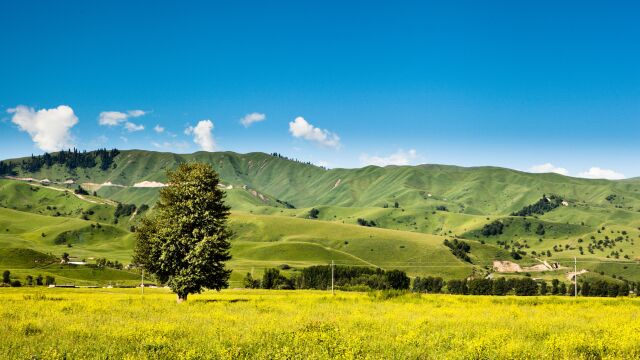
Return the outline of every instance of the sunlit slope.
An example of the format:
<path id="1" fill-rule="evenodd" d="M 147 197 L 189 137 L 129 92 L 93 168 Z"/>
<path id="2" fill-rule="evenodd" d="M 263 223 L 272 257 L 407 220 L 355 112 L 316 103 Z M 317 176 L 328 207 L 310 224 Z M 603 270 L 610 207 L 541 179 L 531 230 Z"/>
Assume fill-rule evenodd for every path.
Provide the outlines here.
<path id="1" fill-rule="evenodd" d="M 123 263 L 130 263 L 133 244 L 133 234 L 113 226 L 75 218 L 46 216 L 8 209 L 0 208 L 0 270 L 9 270 L 14 278 L 24 279 L 27 275 L 35 276 L 39 275 L 55 277 L 57 284 L 70 283 L 90 285 L 105 284 L 110 282 L 135 283 L 139 276 L 125 271 L 110 269 L 95 269 L 79 266 L 60 265 L 60 257 L 67 252 L 75 261 L 100 257 L 106 258 L 112 261 L 117 260 Z"/>
<path id="2" fill-rule="evenodd" d="M 231 227 L 234 232 L 231 267 L 234 271 L 234 280 L 251 270 L 261 273 L 264 268 L 286 264 L 297 267 L 328 263 L 333 260 L 336 264 L 404 269 L 412 276 L 432 274 L 450 278 L 467 276 L 489 264 L 494 259 L 508 258 L 508 253 L 495 247 L 472 241 L 471 257 L 474 265 L 456 259 L 443 244 L 444 237 L 417 233 L 374 228 L 316 220 L 311 220 L 282 216 L 265 216 L 234 212 L 231 218 Z M 49 274 L 57 274 L 68 279 L 89 280 L 94 276 L 96 281 L 108 279 L 109 274 L 88 269 L 73 269 L 55 264 L 64 251 L 78 259 L 101 257 L 130 263 L 133 247 L 133 235 L 116 227 L 104 224 L 97 228 L 96 223 L 79 219 L 47 216 L 0 208 L 0 254 L 6 260 L 0 260 L 0 267 L 30 275 L 32 269 Z M 58 242 L 61 238 L 66 239 L 64 243 Z M 118 279 L 118 273 L 112 273 Z"/>
<path id="3" fill-rule="evenodd" d="M 129 203 L 154 205 L 159 188 L 147 187 L 142 182 L 166 182 L 166 171 L 184 162 L 196 161 L 210 163 L 219 173 L 227 195 L 226 200 L 234 212 L 232 223 L 238 237 L 234 241 L 234 279 L 238 280 L 242 271 L 280 265 L 303 266 L 331 261 L 385 267 L 406 266 L 410 274 L 439 274 L 446 277 L 465 276 L 473 269 L 489 266 L 494 259 L 514 259 L 511 254 L 515 245 L 524 258 L 521 263 L 534 263 L 540 260 L 563 261 L 577 257 L 585 262 L 584 267 L 597 271 L 639 274 L 640 269 L 616 262 L 635 261 L 640 255 L 640 204 L 640 179 L 616 181 L 579 179 L 552 174 L 531 174 L 502 168 L 486 167 L 467 168 L 441 165 L 367 167 L 356 169 L 327 169 L 262 153 L 239 154 L 231 152 L 178 154 L 132 150 L 120 152 L 110 169 L 103 171 L 99 167 L 71 170 L 59 165 L 44 167 L 36 173 L 19 172 L 19 176 L 62 182 L 69 179 L 86 187 L 97 192 L 98 198 L 80 199 L 70 193 L 23 182 L 0 180 L 0 207 L 40 215 L 66 217 L 81 222 L 83 226 L 65 229 L 71 248 L 66 243 L 53 245 L 48 231 L 43 238 L 38 229 L 12 237 L 13 246 L 0 236 L 0 247 L 17 247 L 58 254 L 65 248 L 73 255 L 84 256 L 102 254 L 111 259 L 130 262 L 133 237 L 128 228 L 136 219 L 122 219 L 114 225 L 112 200 Z M 557 194 L 568 203 L 551 211 L 526 218 L 514 217 L 510 214 L 538 201 L 544 194 Z M 441 241 L 456 237 L 471 242 L 474 265 L 465 264 L 453 256 Z M 483 226 L 497 220 L 508 225 L 503 233 L 495 236 L 482 236 Z M 621 238 L 612 245 L 589 250 L 588 246 Z M 90 224 L 100 223 L 110 226 L 99 233 Z M 435 267 L 434 258 L 454 265 Z M 358 220 L 375 223 L 375 227 L 358 226 Z M 308 219 L 311 209 L 317 209 L 317 220 Z M 535 233 L 539 224 L 546 230 L 543 235 Z M 4 213 L 0 218 L 6 220 L 15 215 Z"/>
<path id="4" fill-rule="evenodd" d="M 81 199 L 74 195 L 72 189 L 40 186 L 40 184 L 32 184 L 25 182 L 12 180 L 0 179 L 0 207 L 29 212 L 42 215 L 81 218 L 98 221 L 107 222 L 113 221 L 114 206 L 110 203 L 106 203 L 104 199 L 88 196 Z"/>
<path id="5" fill-rule="evenodd" d="M 126 271 L 118 270 L 107 268 L 99 269 L 80 266 L 61 264 L 58 257 L 31 249 L 17 248 L 0 248 L 0 268 L 2 271 L 9 270 L 12 278 L 23 280 L 29 275 L 35 278 L 39 275 L 43 277 L 50 276 L 54 277 L 58 284 L 90 285 L 115 283 L 124 284 L 136 284 L 139 279 L 138 274 Z"/>
<path id="6" fill-rule="evenodd" d="M 20 173 L 26 175 L 58 181 L 73 178 L 80 182 L 90 182 L 99 184 L 109 181 L 115 184 L 130 186 L 142 181 L 166 181 L 165 172 L 183 162 L 197 161 L 210 163 L 219 172 L 224 183 L 239 187 L 246 186 L 259 192 L 290 203 L 297 207 L 328 206 L 355 207 L 382 207 L 386 204 L 390 206 L 397 201 L 401 207 L 429 206 L 446 205 L 450 211 L 474 214 L 497 214 L 506 215 L 536 201 L 543 194 L 559 194 L 574 203 L 585 203 L 611 208 L 622 208 L 635 211 L 640 210 L 640 182 L 636 179 L 624 181 L 591 180 L 566 177 L 555 174 L 533 174 L 495 167 L 482 167 L 468 168 L 440 165 L 399 166 L 377 167 L 372 166 L 356 169 L 326 169 L 261 153 L 240 154 L 229 152 L 178 154 L 131 150 L 122 152 L 115 159 L 115 167 L 106 171 L 95 168 L 70 171 L 59 165 L 48 168 L 44 167 L 38 173 Z M 120 200 L 153 203 L 155 190 L 136 188 L 119 195 Z M 606 200 L 607 196 L 613 194 L 618 195 L 614 201 Z M 103 190 L 116 193 L 122 189 Z M 139 190 L 144 194 L 135 194 Z"/>
<path id="7" fill-rule="evenodd" d="M 396 268 L 406 270 L 410 275 L 435 274 L 447 277 L 464 277 L 470 275 L 474 266 L 481 267 L 490 263 L 494 258 L 507 258 L 509 254 L 494 247 L 471 241 L 471 257 L 474 265 L 459 261 L 443 244 L 444 237 L 410 232 L 366 227 L 315 220 L 309 220 L 280 216 L 265 216 L 242 213 L 233 213 L 231 224 L 235 234 L 232 251 L 234 257 L 232 261 L 233 267 L 239 270 L 245 269 L 271 267 L 285 264 L 293 266 L 306 266 L 316 264 L 329 264 L 332 260 L 339 264 L 352 265 L 371 265 L 389 269 Z"/>
<path id="8" fill-rule="evenodd" d="M 131 256 L 131 250 L 133 246 L 133 234 L 111 225 L 79 219 L 39 215 L 0 207 L 0 248 L 16 248 L 31 249 L 47 254 L 53 254 L 58 257 L 65 252 L 79 258 L 98 256 L 129 263 Z"/>

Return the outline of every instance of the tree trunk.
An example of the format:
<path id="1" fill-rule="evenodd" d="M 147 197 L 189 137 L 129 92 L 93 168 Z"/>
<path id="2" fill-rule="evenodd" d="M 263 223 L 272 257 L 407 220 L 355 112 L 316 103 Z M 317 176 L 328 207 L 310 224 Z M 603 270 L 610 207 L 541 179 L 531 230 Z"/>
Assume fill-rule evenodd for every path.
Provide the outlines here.
<path id="1" fill-rule="evenodd" d="M 177 303 L 179 304 L 185 302 L 187 299 L 187 294 L 177 294 Z"/>

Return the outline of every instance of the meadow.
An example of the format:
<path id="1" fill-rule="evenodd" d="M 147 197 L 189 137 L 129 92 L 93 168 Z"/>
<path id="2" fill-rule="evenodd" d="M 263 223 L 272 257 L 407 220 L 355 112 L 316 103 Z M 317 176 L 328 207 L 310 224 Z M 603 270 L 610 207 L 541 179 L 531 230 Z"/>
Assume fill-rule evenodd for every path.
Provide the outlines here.
<path id="1" fill-rule="evenodd" d="M 334 296 L 327 292 L 311 291 L 228 290 L 191 296 L 186 303 L 176 304 L 174 295 L 163 289 L 146 289 L 143 296 L 138 289 L 64 289 L 2 288 L 0 292 L 0 359 L 104 359 L 109 358 L 146 359 L 353 359 L 358 358 L 381 359 L 579 359 L 640 358 L 640 300 L 632 298 L 498 297 L 405 294 L 393 297 L 385 293 L 338 293 Z"/>

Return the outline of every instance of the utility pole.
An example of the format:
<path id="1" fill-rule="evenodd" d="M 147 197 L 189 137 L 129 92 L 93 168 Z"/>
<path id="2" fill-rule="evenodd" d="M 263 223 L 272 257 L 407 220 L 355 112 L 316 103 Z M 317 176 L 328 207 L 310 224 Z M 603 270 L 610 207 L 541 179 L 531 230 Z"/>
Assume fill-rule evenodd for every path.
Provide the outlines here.
<path id="1" fill-rule="evenodd" d="M 577 292 L 577 275 L 578 277 L 577 268 L 577 259 L 578 258 L 574 257 L 574 296 L 576 299 L 578 295 Z"/>
<path id="2" fill-rule="evenodd" d="M 332 295 L 335 295 L 334 290 L 334 260 L 332 260 L 331 263 L 331 287 Z"/>
<path id="3" fill-rule="evenodd" d="M 144 269 L 142 269 L 141 282 L 141 290 L 143 296 L 144 294 Z"/>

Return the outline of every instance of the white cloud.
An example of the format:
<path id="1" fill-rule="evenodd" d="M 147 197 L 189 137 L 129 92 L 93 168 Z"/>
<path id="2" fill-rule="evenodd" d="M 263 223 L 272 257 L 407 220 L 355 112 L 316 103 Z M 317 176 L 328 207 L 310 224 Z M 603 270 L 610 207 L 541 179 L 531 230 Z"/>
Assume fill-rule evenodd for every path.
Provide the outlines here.
<path id="1" fill-rule="evenodd" d="M 331 166 L 329 162 L 325 161 L 318 161 L 314 164 L 317 166 L 326 168 L 330 168 L 330 166 Z"/>
<path id="2" fill-rule="evenodd" d="M 200 146 L 202 150 L 209 151 L 216 151 L 216 144 L 212 132 L 214 125 L 212 121 L 207 119 L 199 121 L 195 127 L 189 127 L 185 130 L 185 134 L 194 136 L 194 142 Z"/>
<path id="3" fill-rule="evenodd" d="M 146 112 L 142 110 L 131 110 L 127 111 L 127 113 L 129 116 L 130 117 L 138 117 L 142 116 L 146 114 Z"/>
<path id="4" fill-rule="evenodd" d="M 78 123 L 78 119 L 71 107 L 65 105 L 61 105 L 56 108 L 35 110 L 26 106 L 20 106 L 6 110 L 13 115 L 12 122 L 18 125 L 19 129 L 28 133 L 36 144 L 41 150 L 49 152 L 58 151 L 73 146 L 70 129 Z"/>
<path id="5" fill-rule="evenodd" d="M 125 113 L 117 111 L 104 111 L 99 114 L 99 124 L 105 126 L 115 126 L 123 124 L 125 128 L 130 132 L 139 131 L 144 130 L 144 126 L 135 124 L 126 120 L 142 116 L 146 114 L 146 112 L 142 110 L 129 110 Z"/>
<path id="6" fill-rule="evenodd" d="M 256 122 L 260 122 L 265 120 L 266 119 L 266 115 L 262 113 L 253 112 L 244 116 L 240 121 L 242 125 L 246 128 L 248 128 L 252 124 Z"/>
<path id="7" fill-rule="evenodd" d="M 95 144 L 103 145 L 107 143 L 108 143 L 109 138 L 103 135 L 99 135 L 94 141 Z"/>
<path id="8" fill-rule="evenodd" d="M 114 126 L 119 125 L 120 123 L 125 121 L 128 117 L 128 115 L 124 113 L 115 111 L 106 111 L 100 113 L 99 118 L 99 125 Z"/>
<path id="9" fill-rule="evenodd" d="M 157 125 L 154 127 L 154 131 L 158 133 L 161 133 L 165 131 L 165 128 L 159 125 Z"/>
<path id="10" fill-rule="evenodd" d="M 140 124 L 136 124 L 131 122 L 126 122 L 124 126 L 127 131 L 131 132 L 135 132 L 144 130 L 144 126 Z"/>
<path id="11" fill-rule="evenodd" d="M 617 180 L 624 179 L 625 175 L 609 169 L 604 169 L 597 167 L 591 167 L 588 171 L 582 172 L 577 175 L 580 177 L 594 179 L 600 179 Z"/>
<path id="12" fill-rule="evenodd" d="M 185 149 L 189 147 L 189 143 L 181 141 L 179 142 L 169 142 L 165 141 L 165 142 L 158 143 L 160 142 L 152 142 L 152 145 L 157 148 L 162 149 L 167 149 L 171 150 L 178 149 Z"/>
<path id="13" fill-rule="evenodd" d="M 297 117 L 293 122 L 289 122 L 289 130 L 292 135 L 297 138 L 302 138 L 319 144 L 326 147 L 341 148 L 340 139 L 337 134 L 332 133 L 327 130 L 315 127 L 309 123 L 302 117 Z"/>
<path id="14" fill-rule="evenodd" d="M 374 165 L 383 167 L 389 165 L 407 165 L 411 164 L 414 160 L 418 159 L 418 155 L 416 150 L 414 149 L 407 151 L 400 149 L 394 153 L 387 156 L 371 156 L 367 154 L 361 155 L 360 160 L 363 165 Z"/>
<path id="15" fill-rule="evenodd" d="M 530 172 L 535 173 L 555 173 L 567 176 L 569 175 L 569 171 L 565 168 L 559 167 L 557 167 L 550 163 L 543 163 L 545 164 L 535 165 L 528 169 Z"/>

